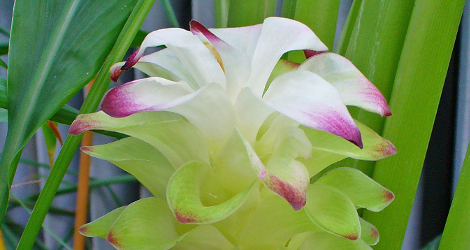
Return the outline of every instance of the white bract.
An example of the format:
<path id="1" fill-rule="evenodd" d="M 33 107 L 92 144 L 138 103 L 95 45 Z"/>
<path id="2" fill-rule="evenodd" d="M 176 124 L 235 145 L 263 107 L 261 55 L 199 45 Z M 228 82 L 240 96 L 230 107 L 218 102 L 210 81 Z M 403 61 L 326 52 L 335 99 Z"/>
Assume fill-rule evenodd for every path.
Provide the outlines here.
<path id="1" fill-rule="evenodd" d="M 353 121 L 345 105 L 353 105 L 383 116 L 391 114 L 385 99 L 376 87 L 371 83 L 344 57 L 326 52 L 327 48 L 307 26 L 294 20 L 272 17 L 265 20 L 263 24 L 239 28 L 207 29 L 196 21 L 191 22 L 191 31 L 175 28 L 157 30 L 147 36 L 139 49 L 125 62 L 117 64 L 110 70 L 115 81 L 123 71 L 135 67 L 151 77 L 133 81 L 111 89 L 104 98 L 101 112 L 79 116 L 70 129 L 70 134 L 78 134 L 87 130 L 100 129 L 124 133 L 132 137 L 108 145 L 84 148 L 89 154 L 111 161 L 132 174 L 158 198 L 167 200 L 169 208 L 179 223 L 208 224 L 218 222 L 214 228 L 204 226 L 204 230 L 219 230 L 223 234 L 246 235 L 234 243 L 255 246 L 246 239 L 254 236 L 240 225 L 235 226 L 226 221 L 235 216 L 242 220 L 247 219 L 246 211 L 270 210 L 265 204 L 280 204 L 277 198 L 281 197 L 296 211 L 302 212 L 309 223 L 330 233 L 354 240 L 360 237 L 361 223 L 354 208 L 360 206 L 380 210 L 391 202 L 393 194 L 369 179 L 354 172 L 352 184 L 359 189 L 350 193 L 348 188 L 331 188 L 338 183 L 325 181 L 310 185 L 310 178 L 330 164 L 347 157 L 370 160 L 377 160 L 396 153 L 392 144 L 361 124 Z M 333 202 L 329 196 L 348 201 L 334 207 L 344 212 L 345 225 L 336 225 L 324 205 Z M 292 50 L 303 50 L 309 58 L 301 65 L 281 60 L 282 55 Z M 312 227 L 294 228 L 281 239 L 285 243 L 296 234 L 315 231 Z M 362 201 L 356 204 L 354 196 L 364 191 L 371 192 L 371 204 Z M 144 56 L 145 48 L 165 46 L 163 50 Z M 176 233 L 168 245 L 175 244 L 187 236 Z M 301 245 L 304 239 L 319 236 L 306 234 L 304 238 L 297 236 L 294 241 Z M 109 232 L 105 235 L 112 244 L 117 236 Z M 274 70 L 276 65 L 287 72 L 278 75 Z"/>

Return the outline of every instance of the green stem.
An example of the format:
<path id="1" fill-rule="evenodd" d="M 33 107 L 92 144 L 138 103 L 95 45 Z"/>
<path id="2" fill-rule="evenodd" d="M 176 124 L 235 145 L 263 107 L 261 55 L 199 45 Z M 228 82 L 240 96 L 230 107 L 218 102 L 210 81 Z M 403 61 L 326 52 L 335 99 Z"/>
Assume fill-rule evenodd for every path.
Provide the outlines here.
<path id="1" fill-rule="evenodd" d="M 31 249 L 37 236 L 49 208 L 59 187 L 60 183 L 64 176 L 66 171 L 79 144 L 82 136 L 78 136 L 68 135 L 61 151 L 47 180 L 21 238 L 17 249 Z M 139 0 L 134 8 L 122 30 L 110 54 L 105 61 L 102 68 L 97 77 L 79 113 L 87 113 L 94 112 L 98 106 L 101 99 L 108 87 L 110 82 L 108 70 L 115 62 L 122 59 L 154 2 L 151 0 Z"/>
<path id="2" fill-rule="evenodd" d="M 364 212 L 364 218 L 376 226 L 381 234 L 381 239 L 374 249 L 400 249 L 402 244 L 421 172 L 441 94 L 457 32 L 465 0 L 416 0 L 396 76 L 392 95 L 390 101 L 390 105 L 394 113 L 392 117 L 387 118 L 383 136 L 393 142 L 399 154 L 377 162 L 373 176 L 376 181 L 393 191 L 396 197 L 389 207 L 380 213 Z"/>
<path id="3" fill-rule="evenodd" d="M 170 21 L 171 25 L 174 27 L 180 27 L 180 25 L 177 19 L 176 14 L 169 0 L 161 0 L 161 1 L 166 12 Z"/>
<path id="4" fill-rule="evenodd" d="M 449 213 L 439 247 L 440 250 L 465 250 L 470 249 L 470 242 L 469 238 L 470 232 L 470 210 L 470 168 L 470 151 L 467 147 L 467 151 L 462 169 Z"/>

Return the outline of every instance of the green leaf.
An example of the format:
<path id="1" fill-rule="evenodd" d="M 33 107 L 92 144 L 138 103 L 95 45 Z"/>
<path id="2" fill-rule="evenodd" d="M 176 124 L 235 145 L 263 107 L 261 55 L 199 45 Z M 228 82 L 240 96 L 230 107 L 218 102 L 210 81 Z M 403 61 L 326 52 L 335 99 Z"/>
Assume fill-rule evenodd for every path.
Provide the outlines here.
<path id="1" fill-rule="evenodd" d="M 228 18 L 227 27 L 237 27 L 246 26 L 263 23 L 264 19 L 267 17 L 274 16 L 275 12 L 276 4 L 276 0 L 259 0 L 255 1 L 249 0 L 233 0 L 228 2 L 230 2 Z"/>
<path id="2" fill-rule="evenodd" d="M 352 61 L 355 66 L 376 86 L 387 100 L 390 100 L 391 93 L 394 85 L 394 81 L 397 71 L 397 66 L 402 56 L 402 51 L 405 38 L 407 34 L 409 23 L 415 0 L 385 0 L 381 1 L 371 0 L 355 0 L 353 6 L 351 14 L 358 14 L 355 18 L 351 17 L 350 22 L 345 31 L 351 35 L 346 38 L 341 46 L 345 57 Z M 385 121 L 373 114 L 361 109 L 351 107 L 350 112 L 352 117 L 358 120 L 378 133 L 382 134 Z M 352 159 L 348 159 L 336 165 L 346 167 L 356 167 L 371 177 L 375 162 L 356 161 Z M 397 108 L 391 107 L 392 117 L 391 119 L 396 120 L 395 112 Z M 354 26 L 351 31 L 349 24 Z M 348 44 L 344 44 L 347 40 Z"/>
<path id="3" fill-rule="evenodd" d="M 145 38 L 148 34 L 149 33 L 143 30 L 139 30 L 135 36 L 131 44 L 132 47 L 139 47 L 142 43 Z"/>
<path id="4" fill-rule="evenodd" d="M 326 185 L 336 189 L 340 191 L 344 194 L 358 207 L 365 208 L 371 211 L 378 212 L 382 210 L 392 202 L 394 198 L 394 194 L 357 169 L 349 168 L 338 168 L 328 172 L 320 178 L 315 183 Z"/>
<path id="5" fill-rule="evenodd" d="M 294 19 L 294 17 L 296 9 L 297 0 L 283 0 L 281 15 L 283 17 L 289 18 L 290 19 Z"/>
<path id="6" fill-rule="evenodd" d="M 332 52 L 334 41 L 337 21 L 340 3 L 340 0 L 331 0 L 327 1 L 321 0 L 297 0 L 294 19 L 299 21 L 307 25 L 320 39 L 329 49 Z"/>
<path id="7" fill-rule="evenodd" d="M 9 54 L 8 53 L 9 47 L 9 41 L 1 41 L 0 44 L 0 56 L 5 55 Z"/>
<path id="8" fill-rule="evenodd" d="M 171 7 L 171 2 L 168 0 L 159 0 L 161 1 L 169 19 L 173 27 L 180 27 L 180 23 L 179 25 L 176 15 L 176 14 L 172 6 Z"/>
<path id="9" fill-rule="evenodd" d="M 215 26 L 217 28 L 226 28 L 227 26 L 228 17 L 230 2 L 230 0 L 215 0 L 214 3 Z"/>
<path id="10" fill-rule="evenodd" d="M 364 211 L 363 218 L 375 225 L 381 233 L 381 240 L 374 248 L 379 249 L 399 249 L 402 245 L 408 222 L 408 218 L 411 211 L 428 145 L 444 82 L 465 1 L 461 0 L 454 1 L 436 0 L 417 0 L 414 7 L 413 12 L 398 68 L 390 104 L 393 113 L 392 117 L 387 118 L 383 136 L 393 142 L 400 151 L 397 155 L 383 160 L 376 163 L 373 179 L 395 192 L 396 198 L 390 206 L 379 214 Z"/>
<path id="11" fill-rule="evenodd" d="M 18 245 L 18 249 L 31 249 L 47 213 L 48 208 L 50 207 L 61 182 L 73 157 L 73 156 L 79 145 L 81 140 L 81 136 L 76 136 L 68 135 L 47 180 L 30 217 Z M 101 70 L 98 74 L 95 81 L 80 110 L 81 113 L 87 113 L 94 112 L 98 106 L 109 85 L 109 74 L 107 70 L 117 61 L 123 57 L 153 4 L 153 0 L 138 0 L 134 7 L 119 35 L 109 55 L 106 59 Z M 21 158 L 15 156 L 14 167 Z"/>
<path id="12" fill-rule="evenodd" d="M 156 197 L 164 199 L 166 198 L 166 189 L 169 179 L 175 170 L 168 161 L 157 149 L 146 143 L 136 138 L 129 137 L 115 142 L 104 145 L 89 147 L 82 147 L 82 151 L 92 156 L 109 161 L 134 176 L 141 183 Z"/>
<path id="13" fill-rule="evenodd" d="M 9 113 L 7 138 L 5 144 L 9 146 L 4 148 L 0 165 L 0 218 L 4 215 L 10 184 L 16 170 L 16 165 L 12 165 L 13 160 L 39 127 L 55 113 L 76 93 L 95 76 L 114 43 L 130 12 L 135 4 L 135 0 L 123 0 L 110 2 L 86 0 L 78 1 L 55 1 L 51 0 L 33 1 L 15 1 L 10 39 L 9 56 L 8 83 L 8 105 Z"/>
<path id="14" fill-rule="evenodd" d="M 222 201 L 218 204 L 209 206 L 204 204 L 201 200 L 201 196 L 206 194 L 201 194 L 200 189 L 204 182 L 206 175 L 210 174 L 209 171 L 214 171 L 209 165 L 199 162 L 190 162 L 177 170 L 172 177 L 169 182 L 167 190 L 167 196 L 170 207 L 177 219 L 180 223 L 203 224 L 219 221 L 225 218 L 237 210 L 245 200 L 249 194 L 252 187 L 257 185 L 252 185 L 248 187 L 243 191 L 225 201 Z"/>
<path id="15" fill-rule="evenodd" d="M 310 185 L 307 191 L 307 202 L 305 206 L 305 210 L 310 219 L 319 227 L 328 232 L 341 236 L 350 240 L 355 240 L 360 238 L 361 230 L 359 218 L 355 206 L 348 197 L 336 189 L 328 186 L 317 183 L 315 183 Z"/>

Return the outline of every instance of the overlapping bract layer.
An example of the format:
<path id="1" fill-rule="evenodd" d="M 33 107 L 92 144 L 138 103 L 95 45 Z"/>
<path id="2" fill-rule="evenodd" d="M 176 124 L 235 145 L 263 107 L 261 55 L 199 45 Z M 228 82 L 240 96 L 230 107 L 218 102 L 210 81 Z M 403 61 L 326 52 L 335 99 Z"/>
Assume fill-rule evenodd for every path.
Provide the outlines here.
<path id="1" fill-rule="evenodd" d="M 124 133 L 131 137 L 106 145 L 83 148 L 87 153 L 110 161 L 135 176 L 156 197 L 142 200 L 113 212 L 82 228 L 84 235 L 105 237 L 118 249 L 172 248 L 191 249 L 185 242 L 192 240 L 205 249 L 227 249 L 242 247 L 254 249 L 286 247 L 290 249 L 304 249 L 307 242 L 316 241 L 332 249 L 339 246 L 349 246 L 361 249 L 378 242 L 378 233 L 374 227 L 358 217 L 356 208 L 363 207 L 372 211 L 380 211 L 393 200 L 393 194 L 358 171 L 346 168 L 334 170 L 310 185 L 310 178 L 330 164 L 347 157 L 370 160 L 377 160 L 397 153 L 392 144 L 361 124 L 352 119 L 345 105 L 354 105 L 384 116 L 391 115 L 384 97 L 346 58 L 330 53 L 316 53 L 328 50 L 309 28 L 299 22 L 282 18 L 267 18 L 263 24 L 247 27 L 209 30 L 193 20 L 190 31 L 179 29 L 165 29 L 154 31 L 147 36 L 140 49 L 125 62 L 116 64 L 111 70 L 112 78 L 116 80 L 123 71 L 135 66 L 151 77 L 124 84 L 109 91 L 104 98 L 101 112 L 79 116 L 69 130 L 72 135 L 95 129 Z M 304 50 L 310 57 L 301 65 L 289 63 L 278 76 L 273 71 L 283 54 L 292 50 Z M 153 54 L 143 56 L 145 49 L 154 46 L 167 47 Z M 160 231 L 169 229 L 163 234 L 150 235 L 146 230 Z M 207 240 L 218 243 L 210 246 L 205 245 Z M 140 240 L 148 236 L 150 241 Z"/>

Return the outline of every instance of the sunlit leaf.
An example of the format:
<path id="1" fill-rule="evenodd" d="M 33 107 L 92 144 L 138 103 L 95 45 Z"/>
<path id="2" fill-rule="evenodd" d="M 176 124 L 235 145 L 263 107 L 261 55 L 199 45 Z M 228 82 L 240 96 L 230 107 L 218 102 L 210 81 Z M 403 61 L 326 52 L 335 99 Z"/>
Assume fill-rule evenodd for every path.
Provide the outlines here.
<path id="1" fill-rule="evenodd" d="M 16 1 L 14 6 L 12 26 L 10 38 L 8 80 L 8 103 L 9 107 L 8 131 L 5 148 L 0 165 L 0 214 L 2 218 L 6 208 L 10 183 L 16 169 L 15 163 L 10 169 L 10 173 L 8 177 L 8 169 L 19 152 L 40 126 L 62 107 L 67 101 L 95 76 L 113 45 L 130 12 L 135 4 L 136 0 L 96 1 L 89 0 L 77 1 L 64 1 L 43 0 L 39 1 Z"/>

